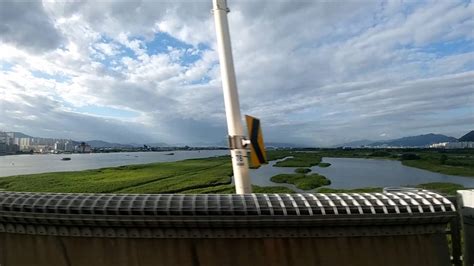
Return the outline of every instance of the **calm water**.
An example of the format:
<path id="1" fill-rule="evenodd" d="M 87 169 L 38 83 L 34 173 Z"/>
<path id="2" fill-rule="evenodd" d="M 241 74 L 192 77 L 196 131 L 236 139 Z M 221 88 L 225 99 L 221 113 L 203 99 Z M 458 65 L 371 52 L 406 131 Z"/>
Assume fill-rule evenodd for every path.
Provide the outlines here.
<path id="1" fill-rule="evenodd" d="M 195 158 L 204 158 L 229 154 L 228 150 L 204 150 L 202 151 L 184 151 L 162 152 L 134 152 L 112 153 L 71 154 L 67 154 L 27 155 L 0 156 L 0 176 L 7 176 L 23 174 L 28 174 L 50 172 L 69 171 L 73 171 L 125 165 L 158 162 L 167 162 Z M 62 157 L 70 157 L 71 161 L 61 161 Z M 175 155 L 166 155 L 171 153 Z"/>
<path id="2" fill-rule="evenodd" d="M 174 155 L 166 155 L 171 152 L 149 152 L 115 153 L 40 155 L 26 155 L 0 156 L 0 176 L 9 176 L 13 175 L 65 171 L 73 171 L 125 165 L 158 162 L 167 162 L 195 158 L 204 158 L 229 154 L 226 150 L 204 151 L 173 151 Z M 474 187 L 474 178 L 445 175 L 402 165 L 400 161 L 345 158 L 323 158 L 323 162 L 327 162 L 332 164 L 329 168 L 312 167 L 312 172 L 319 173 L 330 179 L 332 183 L 329 187 L 338 188 L 381 187 L 416 185 L 421 183 L 436 182 L 447 182 L 461 184 L 467 187 Z M 258 169 L 250 170 L 252 184 L 263 186 L 284 186 L 302 192 L 289 184 L 279 184 L 269 181 L 272 176 L 283 173 L 293 173 L 295 168 L 273 167 L 275 161 Z M 71 161 L 61 161 L 62 157 L 70 157 Z"/>
<path id="3" fill-rule="evenodd" d="M 333 164 L 329 167 L 323 168 L 316 166 L 311 168 L 313 172 L 321 174 L 330 179 L 332 183 L 329 187 L 334 188 L 344 188 L 348 189 L 352 188 L 371 187 L 385 187 L 415 185 L 423 183 L 436 182 L 445 182 L 461 184 L 467 187 L 474 187 L 474 177 L 468 177 L 454 176 L 436 173 L 420 169 L 409 167 L 402 165 L 400 161 L 346 158 L 323 158 L 323 162 L 327 162 Z M 251 171 L 252 183 L 261 186 L 269 186 L 282 185 L 270 181 L 271 176 L 281 173 L 293 173 L 295 168 L 272 167 L 273 163 Z M 284 185 L 298 191 L 293 185 Z"/>

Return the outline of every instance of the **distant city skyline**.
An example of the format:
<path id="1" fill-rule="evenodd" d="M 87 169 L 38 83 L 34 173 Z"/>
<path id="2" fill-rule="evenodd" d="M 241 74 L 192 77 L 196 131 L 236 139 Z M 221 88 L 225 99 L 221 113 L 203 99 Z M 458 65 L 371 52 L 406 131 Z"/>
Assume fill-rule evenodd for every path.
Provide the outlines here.
<path id="1" fill-rule="evenodd" d="M 384 140 L 430 133 L 442 134 L 458 138 L 474 128 L 474 3 L 470 1 L 409 2 L 381 1 L 350 2 L 272 1 L 229 1 L 229 21 L 242 113 L 261 118 L 265 141 L 301 144 L 309 146 L 329 146 L 361 139 Z M 226 139 L 227 133 L 213 21 L 211 14 L 211 1 L 169 1 L 149 2 L 121 1 L 91 2 L 7 1 L 0 5 L 0 60 L 0 130 L 22 132 L 33 136 L 80 140 L 101 140 L 120 143 L 144 143 L 163 142 L 173 144 L 219 143 Z"/>
<path id="2" fill-rule="evenodd" d="M 371 140 L 365 139 L 329 146 L 313 146 L 294 143 L 273 142 L 265 141 L 265 145 L 269 148 L 280 147 L 292 148 L 293 147 L 321 148 L 328 147 L 363 147 L 386 148 L 408 147 L 445 148 L 447 143 L 451 143 L 452 148 L 464 148 L 464 146 L 471 148 L 474 144 L 473 138 L 474 130 L 461 135 L 462 138 L 431 133 L 414 136 L 406 136 L 396 139 L 387 139 Z M 84 140 L 72 138 L 67 139 L 63 138 L 53 138 L 45 136 L 38 137 L 18 132 L 4 131 L 0 129 L 0 144 L 17 145 L 16 149 L 23 151 L 38 150 L 44 148 L 48 148 L 52 151 L 57 150 L 68 151 L 65 145 L 69 143 L 78 145 L 82 143 L 92 147 L 141 147 L 145 146 L 156 147 L 182 147 L 190 145 L 181 143 L 149 142 L 142 143 L 126 142 L 112 142 L 102 139 L 96 139 Z M 200 147 L 226 147 L 227 143 L 223 140 L 218 142 L 204 142 L 192 144 L 189 146 Z M 58 144 L 63 148 L 58 148 L 56 144 Z M 459 145 L 455 144 L 459 141 Z M 2 149 L 0 146 L 0 154 Z"/>

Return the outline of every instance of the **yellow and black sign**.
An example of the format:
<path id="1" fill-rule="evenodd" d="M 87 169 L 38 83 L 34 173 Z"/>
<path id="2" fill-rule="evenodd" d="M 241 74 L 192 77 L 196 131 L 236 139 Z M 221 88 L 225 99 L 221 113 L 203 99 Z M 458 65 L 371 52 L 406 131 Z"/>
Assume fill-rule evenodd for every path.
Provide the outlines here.
<path id="1" fill-rule="evenodd" d="M 263 138 L 262 132 L 260 124 L 260 120 L 254 117 L 246 115 L 246 119 L 248 131 L 249 138 L 251 142 L 250 147 L 251 154 L 250 155 L 251 167 L 258 168 L 262 164 L 267 164 L 267 158 Z"/>

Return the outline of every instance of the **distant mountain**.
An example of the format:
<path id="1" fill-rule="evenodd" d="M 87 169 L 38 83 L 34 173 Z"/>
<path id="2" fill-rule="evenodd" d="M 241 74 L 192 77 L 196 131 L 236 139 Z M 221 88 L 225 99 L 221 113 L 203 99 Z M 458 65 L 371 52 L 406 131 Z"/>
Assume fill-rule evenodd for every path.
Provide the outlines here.
<path id="1" fill-rule="evenodd" d="M 147 146 L 152 147 L 169 147 L 170 145 L 166 143 L 160 142 L 156 143 L 146 143 Z"/>
<path id="2" fill-rule="evenodd" d="M 14 136 L 12 137 L 17 138 L 32 138 L 32 137 L 23 133 L 19 132 L 7 132 L 9 133 L 13 133 Z"/>
<path id="3" fill-rule="evenodd" d="M 351 147 L 355 148 L 369 145 L 370 144 L 376 142 L 372 140 L 362 139 L 364 140 L 359 140 L 345 143 L 332 146 L 335 147 Z"/>
<path id="4" fill-rule="evenodd" d="M 447 136 L 440 134 L 435 134 L 431 133 L 429 134 L 414 136 L 404 137 L 402 138 L 384 141 L 380 141 L 369 144 L 368 146 L 382 146 L 387 145 L 385 146 L 408 147 L 422 147 L 437 143 L 444 142 L 456 142 L 457 140 L 456 138 Z"/>
<path id="5" fill-rule="evenodd" d="M 305 146 L 301 145 L 300 145 L 292 143 L 287 143 L 271 142 L 267 142 L 263 144 L 265 144 L 265 147 L 284 148 L 301 148 Z"/>
<path id="6" fill-rule="evenodd" d="M 468 141 L 474 141 L 474 130 L 472 131 L 471 131 L 460 138 L 459 137 L 459 141 L 467 142 Z"/>
<path id="7" fill-rule="evenodd" d="M 97 140 L 92 140 L 88 141 L 83 141 L 88 144 L 93 148 L 131 148 L 134 146 L 130 145 L 117 143 L 110 143 L 105 141 Z"/>

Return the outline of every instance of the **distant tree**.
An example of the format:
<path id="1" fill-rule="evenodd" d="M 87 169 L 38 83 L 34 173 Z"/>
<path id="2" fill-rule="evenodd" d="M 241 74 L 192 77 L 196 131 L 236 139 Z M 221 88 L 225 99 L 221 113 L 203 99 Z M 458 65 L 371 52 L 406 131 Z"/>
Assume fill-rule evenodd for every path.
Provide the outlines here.
<path id="1" fill-rule="evenodd" d="M 447 159 L 448 159 L 447 155 L 443 154 L 442 154 L 439 159 L 440 164 L 442 165 L 446 164 Z"/>
<path id="2" fill-rule="evenodd" d="M 375 151 L 369 154 L 368 156 L 373 157 L 387 157 L 391 155 L 389 152 L 381 150 L 382 151 Z"/>
<path id="3" fill-rule="evenodd" d="M 421 158 L 416 154 L 412 153 L 411 153 L 405 153 L 401 155 L 401 159 L 404 160 L 417 160 Z"/>

